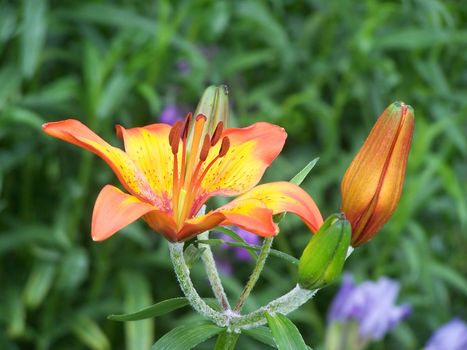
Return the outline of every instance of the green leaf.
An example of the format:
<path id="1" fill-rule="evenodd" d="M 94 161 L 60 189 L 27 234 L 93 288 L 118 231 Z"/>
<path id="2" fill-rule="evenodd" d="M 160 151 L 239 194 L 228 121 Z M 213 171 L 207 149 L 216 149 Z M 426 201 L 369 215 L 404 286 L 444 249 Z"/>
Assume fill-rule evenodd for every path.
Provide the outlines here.
<path id="1" fill-rule="evenodd" d="M 289 181 L 297 185 L 300 185 L 308 175 L 310 172 L 314 167 L 318 161 L 319 160 L 319 156 L 311 161 L 298 173 Z"/>
<path id="2" fill-rule="evenodd" d="M 266 327 L 258 327 L 258 328 L 243 330 L 242 333 L 260 342 L 270 346 L 274 348 L 276 348 L 276 344 L 275 344 L 273 336 L 270 329 Z"/>
<path id="3" fill-rule="evenodd" d="M 126 322 L 124 321 L 136 321 L 160 316 L 171 312 L 186 306 L 189 304 L 188 300 L 184 297 L 179 297 L 177 298 L 168 299 L 145 308 L 136 312 L 126 314 L 110 315 L 107 317 L 109 320 Z M 219 306 L 216 299 L 212 298 L 202 298 L 212 309 L 219 310 Z"/>
<path id="4" fill-rule="evenodd" d="M 82 343 L 86 345 L 90 348 L 94 350 L 106 350 L 110 349 L 110 345 L 109 341 L 106 336 L 100 328 L 96 323 L 96 322 L 84 315 L 78 315 L 72 322 L 72 330 L 76 337 L 81 340 Z"/>
<path id="5" fill-rule="evenodd" d="M 463 276 L 453 269 L 448 266 L 438 263 L 433 262 L 430 267 L 434 275 L 443 280 L 447 283 L 451 285 L 452 287 L 456 288 L 465 295 L 467 295 L 467 280 Z"/>
<path id="6" fill-rule="evenodd" d="M 52 262 L 41 262 L 36 263 L 29 276 L 24 292 L 23 296 L 25 303 L 29 308 L 33 309 L 37 307 L 41 304 L 48 292 L 52 284 L 55 275 L 56 269 L 56 265 Z"/>
<path id="7" fill-rule="evenodd" d="M 211 323 L 205 322 L 202 323 L 183 325 L 172 330 L 159 339 L 152 347 L 151 350 L 189 350 L 210 338 L 222 332 L 224 329 L 217 326 Z"/>
<path id="8" fill-rule="evenodd" d="M 275 342 L 279 350 L 307 350 L 307 347 L 299 331 L 295 325 L 285 316 L 281 314 L 277 314 L 273 316 L 267 313 L 266 312 L 266 317 L 273 336 Z"/>
<path id="9" fill-rule="evenodd" d="M 212 231 L 217 231 L 225 234 L 232 238 L 234 241 L 248 245 L 249 245 L 243 238 L 234 231 L 228 228 L 224 227 L 217 227 Z M 254 252 L 254 251 L 247 249 L 248 252 L 253 259 L 254 260 L 258 259 L 257 258 L 257 256 Z"/>
<path id="10" fill-rule="evenodd" d="M 21 69 L 23 74 L 26 78 L 30 78 L 33 76 L 39 61 L 40 55 L 44 44 L 46 32 L 46 11 L 47 5 L 45 0 L 25 0 L 23 3 L 24 16 L 22 28 L 21 43 Z"/>
<path id="11" fill-rule="evenodd" d="M 124 307 L 126 311 L 137 309 L 149 304 L 153 302 L 151 295 L 151 286 L 148 280 L 144 274 L 133 271 L 123 273 L 122 283 L 125 291 Z M 154 319 L 146 319 L 135 322 L 129 322 L 125 323 L 125 340 L 127 349 L 150 349 L 154 339 Z"/>
<path id="12" fill-rule="evenodd" d="M 133 321 L 156 317 L 166 314 L 186 306 L 189 304 L 186 298 L 182 297 L 178 298 L 174 298 L 162 301 L 139 311 L 138 312 L 118 315 L 109 315 L 108 318 L 109 320 L 118 321 Z"/>

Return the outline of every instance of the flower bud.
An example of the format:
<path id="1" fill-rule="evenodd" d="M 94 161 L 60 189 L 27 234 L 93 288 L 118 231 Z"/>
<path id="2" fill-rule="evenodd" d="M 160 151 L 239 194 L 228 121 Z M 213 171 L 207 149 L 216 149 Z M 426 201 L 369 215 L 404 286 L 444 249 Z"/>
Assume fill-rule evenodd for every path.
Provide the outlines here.
<path id="1" fill-rule="evenodd" d="M 329 217 L 311 239 L 304 251 L 300 259 L 298 268 L 299 284 L 303 288 L 311 290 L 321 288 L 329 284 L 339 276 L 342 270 L 347 254 L 350 243 L 351 235 L 351 228 L 349 223 L 342 214 L 334 214 Z"/>
<path id="2" fill-rule="evenodd" d="M 390 217 L 396 208 L 399 201 L 403 185 L 408 155 L 410 148 L 414 125 L 414 112 L 412 107 L 400 102 L 395 102 L 386 109 L 378 119 L 365 142 L 345 173 L 341 186 L 342 198 L 341 210 L 352 225 L 352 246 L 356 247 L 370 240 L 382 227 Z"/>
<path id="3" fill-rule="evenodd" d="M 226 85 L 222 85 L 220 86 L 209 86 L 204 92 L 195 111 L 195 116 L 202 114 L 206 116 L 207 120 L 205 128 L 205 132 L 212 135 L 220 121 L 223 122 L 224 129 L 229 127 L 229 111 L 228 90 Z"/>

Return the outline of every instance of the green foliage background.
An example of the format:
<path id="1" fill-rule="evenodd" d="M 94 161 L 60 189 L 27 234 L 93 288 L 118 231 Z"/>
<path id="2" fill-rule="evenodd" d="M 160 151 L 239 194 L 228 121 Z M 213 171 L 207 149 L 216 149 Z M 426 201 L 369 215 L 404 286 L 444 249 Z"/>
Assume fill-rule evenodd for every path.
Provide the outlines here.
<path id="1" fill-rule="evenodd" d="M 74 116 L 117 145 L 112 125 L 120 123 L 128 127 L 154 123 L 164 106 L 174 103 L 192 110 L 206 85 L 225 83 L 230 87 L 233 111 L 238 126 L 264 119 L 285 127 L 289 135 L 285 151 L 268 172 L 265 180 L 288 179 L 317 155 L 321 159 L 304 186 L 327 216 L 339 208 L 339 180 L 377 117 L 393 100 L 403 100 L 416 108 L 416 127 L 403 198 L 394 217 L 371 243 L 356 251 L 346 266 L 359 280 L 387 275 L 402 281 L 401 301 L 412 303 L 413 315 L 373 349 L 419 349 L 435 328 L 455 315 L 467 319 L 467 79 L 467 5 L 464 1 L 418 0 L 381 1 L 375 0 L 244 1 L 50 0 L 0 1 L 0 349 L 145 349 L 167 331 L 196 317 L 188 309 L 157 319 L 124 324 L 105 319 L 108 314 L 134 310 L 160 300 L 181 295 L 169 263 L 166 243 L 139 221 L 104 243 L 92 243 L 89 233 L 93 203 L 102 185 L 116 182 L 112 172 L 96 156 L 42 134 L 41 123 Z M 323 342 L 326 310 L 337 289 L 337 284 L 320 292 L 319 297 L 291 316 L 311 346 Z M 252 308 L 278 296 L 295 283 L 294 270 L 284 262 L 271 258 L 247 307 Z M 275 247 L 298 257 L 310 236 L 302 223 L 289 216 L 284 222 Z M 234 277 L 225 276 L 226 288 L 232 297 L 238 296 L 252 266 L 236 262 Z M 209 296 L 203 272 L 195 267 L 193 277 L 205 295 Z M 244 339 L 239 341 L 239 349 L 262 349 L 261 345 Z M 180 62 L 189 63 L 189 72 L 179 71 Z"/>

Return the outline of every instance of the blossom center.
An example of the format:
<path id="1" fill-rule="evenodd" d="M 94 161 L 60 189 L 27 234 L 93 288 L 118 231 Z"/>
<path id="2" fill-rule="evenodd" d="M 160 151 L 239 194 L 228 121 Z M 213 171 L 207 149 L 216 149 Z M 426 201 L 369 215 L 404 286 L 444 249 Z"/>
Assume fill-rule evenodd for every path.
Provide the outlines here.
<path id="1" fill-rule="evenodd" d="M 186 118 L 184 122 L 180 121 L 175 124 L 171 129 L 169 135 L 169 142 L 173 155 L 174 162 L 173 167 L 173 208 L 173 216 L 179 228 L 183 225 L 184 221 L 194 216 L 199 209 L 202 203 L 195 203 L 200 191 L 201 184 L 207 173 L 217 161 L 226 155 L 230 147 L 230 139 L 222 136 L 224 128 L 222 121 L 218 123 L 212 135 L 204 132 L 207 119 L 202 113 L 196 117 L 194 121 L 190 113 Z M 221 142 L 217 155 L 209 158 L 211 149 L 219 143 Z"/>

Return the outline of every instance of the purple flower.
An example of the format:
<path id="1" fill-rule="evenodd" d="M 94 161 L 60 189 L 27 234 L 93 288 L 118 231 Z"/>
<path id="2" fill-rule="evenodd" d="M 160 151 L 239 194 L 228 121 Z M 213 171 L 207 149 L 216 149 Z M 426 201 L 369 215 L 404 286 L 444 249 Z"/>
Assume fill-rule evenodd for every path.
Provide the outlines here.
<path id="1" fill-rule="evenodd" d="M 161 113 L 159 118 L 160 122 L 172 125 L 176 122 L 183 119 L 183 117 L 182 113 L 179 108 L 175 105 L 170 104 L 165 107 Z"/>
<path id="2" fill-rule="evenodd" d="M 435 332 L 429 340 L 424 350 L 463 350 L 467 349 L 467 324 L 461 320 L 457 318 L 455 318 L 438 329 Z"/>
<path id="3" fill-rule="evenodd" d="M 386 277 L 381 277 L 377 282 L 367 281 L 357 286 L 350 275 L 344 275 L 342 286 L 333 302 L 328 316 L 330 322 L 348 322 L 353 320 L 358 323 L 360 336 L 364 339 L 369 340 L 379 340 L 383 338 L 387 332 L 393 328 L 400 322 L 410 314 L 410 306 L 406 305 L 396 306 L 395 303 L 400 289 L 399 283 Z"/>

